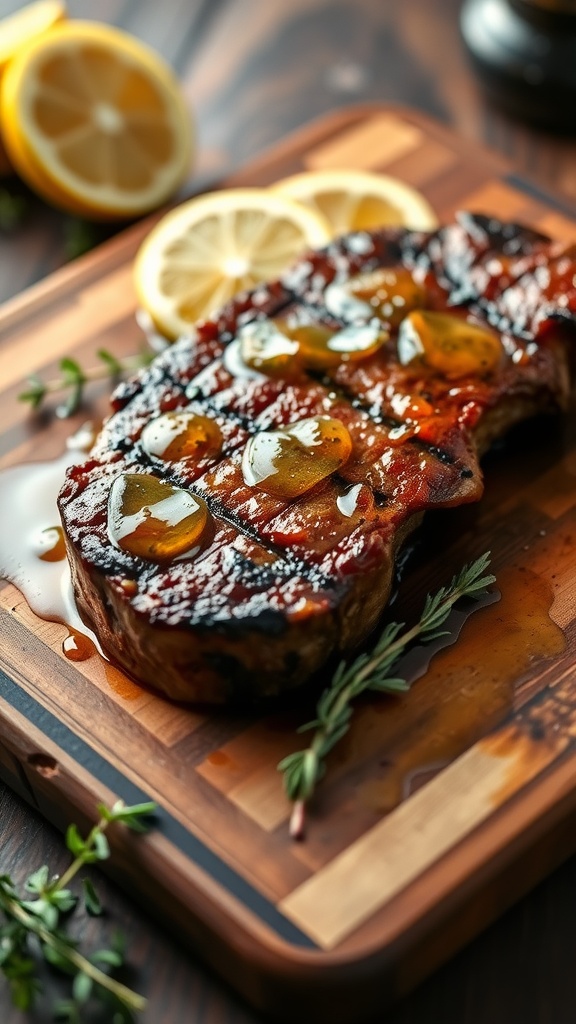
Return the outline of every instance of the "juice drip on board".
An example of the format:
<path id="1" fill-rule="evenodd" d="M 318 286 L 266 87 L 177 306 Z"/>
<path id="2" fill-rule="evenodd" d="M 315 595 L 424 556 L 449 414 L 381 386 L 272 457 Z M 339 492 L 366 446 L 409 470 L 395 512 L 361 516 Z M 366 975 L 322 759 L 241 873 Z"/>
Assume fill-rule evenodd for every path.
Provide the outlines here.
<path id="1" fill-rule="evenodd" d="M 141 696 L 146 692 L 141 685 L 134 682 L 122 671 L 110 663 L 106 662 L 104 667 L 105 671 L 106 680 L 110 688 L 120 697 L 126 700 L 134 700 Z"/>
<path id="2" fill-rule="evenodd" d="M 87 660 L 96 653 L 96 647 L 90 638 L 77 630 L 71 629 L 69 635 L 62 641 L 62 650 L 66 658 L 73 662 L 79 662 Z"/>
<path id="3" fill-rule="evenodd" d="M 376 768 L 372 762 L 357 790 L 358 798 L 363 805 L 379 813 L 386 813 L 432 778 L 435 774 L 489 732 L 512 711 L 517 697 L 522 691 L 522 679 L 538 662 L 561 655 L 566 643 L 564 633 L 548 615 L 553 599 L 553 589 L 546 580 L 524 568 L 510 565 L 497 575 L 502 600 L 471 615 L 464 625 L 457 643 L 438 652 L 428 665 L 429 654 L 425 647 L 418 650 L 425 670 L 409 697 L 398 701 L 382 699 L 363 709 L 363 744 L 378 738 L 379 756 Z M 349 745 L 343 752 L 347 759 L 354 753 Z"/>
<path id="4" fill-rule="evenodd" d="M 61 561 L 66 558 L 66 550 L 62 527 L 58 526 L 49 527 L 41 531 L 38 539 L 37 550 L 37 555 L 42 561 L 55 562 Z"/>

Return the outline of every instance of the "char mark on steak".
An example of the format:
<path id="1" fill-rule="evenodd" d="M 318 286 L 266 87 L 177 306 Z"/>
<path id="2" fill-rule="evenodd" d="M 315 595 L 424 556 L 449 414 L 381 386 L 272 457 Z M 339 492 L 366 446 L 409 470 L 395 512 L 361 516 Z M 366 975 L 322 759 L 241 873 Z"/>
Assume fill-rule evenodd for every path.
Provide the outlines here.
<path id="1" fill-rule="evenodd" d="M 111 658 L 138 679 L 177 700 L 221 703 L 276 693 L 304 682 L 336 651 L 345 652 L 361 643 L 380 618 L 389 596 L 396 551 L 426 510 L 478 500 L 483 492 L 478 456 L 513 423 L 536 412 L 565 408 L 570 389 L 570 351 L 576 308 L 576 260 L 547 238 L 526 228 L 464 213 L 455 223 L 428 234 L 401 229 L 354 233 L 320 251 L 306 254 L 281 280 L 240 297 L 158 357 L 151 366 L 117 388 L 109 417 L 86 464 L 70 468 L 59 499 L 78 606 Z M 119 480 L 139 484 L 151 477 L 167 486 L 170 501 L 196 501 L 207 518 L 199 544 L 190 552 L 167 558 L 161 540 L 152 557 L 143 557 L 123 541 L 128 529 L 120 519 L 116 535 L 111 528 L 111 495 Z M 247 447 L 267 433 L 289 448 L 313 428 L 317 432 L 302 450 L 311 484 L 292 494 L 290 480 L 266 489 L 247 469 Z M 159 454 L 148 443 L 161 416 L 184 412 L 217 433 L 216 447 L 204 438 L 195 452 Z M 264 372 L 246 364 L 245 332 L 270 332 L 270 324 L 298 344 L 299 357 Z M 325 339 L 372 324 L 376 347 L 365 354 L 326 358 Z M 344 457 L 316 480 L 317 458 L 330 458 L 330 439 L 319 442 L 323 429 L 335 432 L 332 441 L 349 446 Z M 300 355 L 323 338 L 323 359 Z M 132 516 L 139 530 L 150 511 L 137 506 Z"/>

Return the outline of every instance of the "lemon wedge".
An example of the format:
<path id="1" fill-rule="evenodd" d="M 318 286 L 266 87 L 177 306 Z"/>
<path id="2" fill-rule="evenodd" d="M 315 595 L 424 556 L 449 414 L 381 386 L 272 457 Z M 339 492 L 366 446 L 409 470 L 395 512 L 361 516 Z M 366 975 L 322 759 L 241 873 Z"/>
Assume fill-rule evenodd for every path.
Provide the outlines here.
<path id="1" fill-rule="evenodd" d="M 137 255 L 134 268 L 134 280 L 139 301 L 160 331 L 171 340 L 187 332 L 195 321 L 206 318 L 237 293 L 279 276 L 304 249 L 324 246 L 331 238 L 330 226 L 322 214 L 283 196 L 258 188 L 224 190 L 198 196 L 179 206 L 162 218 L 143 243 Z"/>
<path id="2" fill-rule="evenodd" d="M 191 120 L 178 81 L 163 60 L 148 47 L 118 29 L 97 23 L 76 21 L 57 25 L 20 49 L 5 69 L 1 84 L 0 111 L 5 146 L 11 162 L 25 181 L 47 200 L 67 211 L 95 219 L 119 219 L 137 216 L 160 205 L 181 185 L 189 169 L 192 146 Z"/>
<path id="3" fill-rule="evenodd" d="M 273 192 L 297 201 L 322 214 L 331 224 L 333 237 L 355 230 L 369 230 L 389 226 L 403 226 L 420 230 L 434 229 L 438 224 L 434 211 L 428 202 L 418 191 L 401 181 L 390 176 L 354 170 L 330 170 L 305 172 L 283 179 L 271 187 Z"/>

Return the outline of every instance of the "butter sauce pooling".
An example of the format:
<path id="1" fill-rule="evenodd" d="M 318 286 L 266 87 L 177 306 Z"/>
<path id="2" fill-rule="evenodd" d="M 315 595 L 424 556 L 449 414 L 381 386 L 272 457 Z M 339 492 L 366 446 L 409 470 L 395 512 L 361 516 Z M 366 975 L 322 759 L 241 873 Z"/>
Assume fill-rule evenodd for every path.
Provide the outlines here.
<path id="1" fill-rule="evenodd" d="M 100 647 L 96 638 L 80 617 L 74 599 L 69 566 L 65 553 L 56 501 L 68 466 L 84 462 L 93 440 L 93 432 L 83 428 L 75 436 L 69 439 L 67 449 L 58 459 L 40 463 L 31 463 L 5 469 L 0 472 L 0 577 L 9 581 L 21 592 L 33 612 L 41 618 L 66 623 L 72 630 L 90 638 L 100 652 Z"/>

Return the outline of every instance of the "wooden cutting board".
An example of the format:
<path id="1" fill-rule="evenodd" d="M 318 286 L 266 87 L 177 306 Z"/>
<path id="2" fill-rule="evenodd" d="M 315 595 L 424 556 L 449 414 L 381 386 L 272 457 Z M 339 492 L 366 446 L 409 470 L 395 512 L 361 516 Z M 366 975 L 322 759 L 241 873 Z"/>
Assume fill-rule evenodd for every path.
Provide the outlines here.
<path id="1" fill-rule="evenodd" d="M 122 833 L 113 836 L 115 875 L 136 898 L 142 898 L 251 1001 L 283 1021 L 301 1019 L 359 1024 L 421 979 L 575 848 L 576 738 L 576 415 L 559 421 L 537 421 L 523 427 L 485 462 L 486 496 L 477 507 L 436 513 L 427 520 L 406 566 L 394 616 L 414 620 L 427 591 L 445 583 L 462 564 L 491 548 L 501 598 L 471 615 L 462 612 L 459 643 L 438 652 L 406 698 L 375 697 L 359 704 L 350 733 L 336 750 L 310 813 L 307 841 L 294 844 L 287 836 L 289 809 L 275 765 L 302 742 L 294 730 L 311 716 L 310 702 L 241 718 L 177 707 L 140 688 L 97 656 L 73 664 L 62 655 L 66 627 L 36 619 L 13 586 L 0 584 L 0 774 L 57 825 L 94 820 L 96 801 L 154 799 L 159 803 L 158 828 L 143 841 Z M 517 176 L 506 164 L 415 113 L 371 106 L 337 113 L 297 133 L 227 181 L 227 185 L 265 184 L 299 170 L 348 166 L 393 173 L 422 190 L 444 220 L 461 208 L 527 222 L 565 241 L 576 239 L 576 227 L 564 205 Z M 105 386 L 95 390 L 92 407 L 70 422 L 31 414 L 16 400 L 24 377 L 33 371 L 52 376 L 59 358 L 71 353 L 88 366 L 100 346 L 128 354 L 141 344 L 131 280 L 131 259 L 154 218 L 131 229 L 7 304 L 0 313 L 0 466 L 56 456 L 77 425 L 106 411 Z"/>

